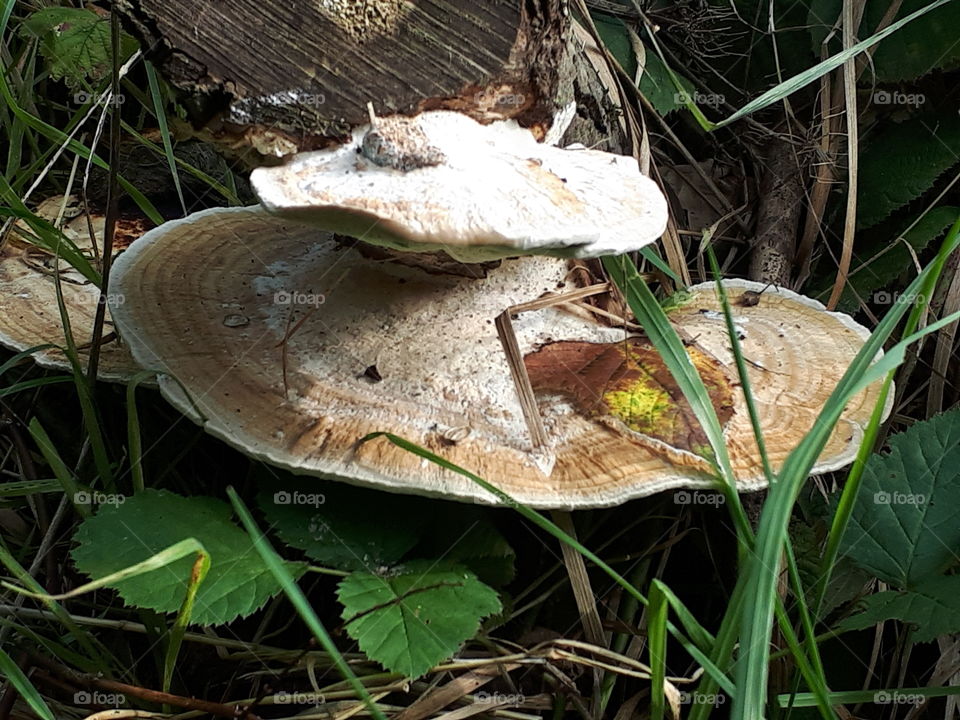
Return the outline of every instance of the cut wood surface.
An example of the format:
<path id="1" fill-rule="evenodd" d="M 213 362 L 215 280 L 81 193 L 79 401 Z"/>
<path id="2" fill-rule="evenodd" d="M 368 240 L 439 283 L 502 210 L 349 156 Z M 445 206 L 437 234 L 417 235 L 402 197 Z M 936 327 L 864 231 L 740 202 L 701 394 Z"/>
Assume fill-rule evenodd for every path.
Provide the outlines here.
<path id="1" fill-rule="evenodd" d="M 367 103 L 373 102 L 379 114 L 410 113 L 441 107 L 465 112 L 479 118 L 516 117 L 530 124 L 551 117 L 570 16 L 562 0 L 416 0 L 322 0 L 292 3 L 269 0 L 123 0 L 120 4 L 137 33 L 157 57 L 168 80 L 183 90 L 206 94 L 207 110 L 214 113 L 230 102 L 224 120 L 243 125 L 267 125 L 296 136 L 336 136 L 367 120 Z"/>

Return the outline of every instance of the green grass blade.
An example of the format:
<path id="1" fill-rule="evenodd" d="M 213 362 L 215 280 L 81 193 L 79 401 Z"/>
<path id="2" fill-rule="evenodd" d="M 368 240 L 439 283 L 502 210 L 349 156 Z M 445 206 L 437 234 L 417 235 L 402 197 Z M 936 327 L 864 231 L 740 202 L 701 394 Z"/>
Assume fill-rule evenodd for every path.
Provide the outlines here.
<path id="1" fill-rule="evenodd" d="M 152 371 L 141 371 L 131 378 L 127 385 L 126 392 L 127 420 L 128 449 L 132 484 L 135 493 L 143 491 L 145 486 L 142 464 L 142 441 L 136 399 L 136 389 L 142 381 L 155 377 L 156 373 Z"/>
<path id="2" fill-rule="evenodd" d="M 371 715 L 378 720 L 386 720 L 385 716 L 341 654 L 301 590 L 285 567 L 282 559 L 270 545 L 266 538 L 257 526 L 245 505 L 232 487 L 227 487 L 227 494 L 242 524 L 250 536 L 258 553 L 278 582 L 300 616 L 324 649 L 330 656 L 341 675 L 348 681 L 353 690 L 363 701 Z"/>
<path id="3" fill-rule="evenodd" d="M 11 93 L 4 74 L 0 71 L 0 96 L 16 116 L 20 120 L 28 127 L 56 143 L 66 143 L 68 148 L 85 159 L 90 159 L 96 165 L 105 170 L 109 169 L 108 163 L 94 153 L 88 148 L 61 131 L 37 118 L 20 107 Z M 163 222 L 163 217 L 151 202 L 139 190 L 126 180 L 118 175 L 118 182 L 150 220 L 159 225 Z"/>
<path id="4" fill-rule="evenodd" d="M 668 604 L 665 595 L 662 590 L 663 584 L 658 579 L 654 579 L 651 584 L 651 589 L 649 595 L 650 604 L 648 608 L 647 623 L 649 662 L 651 674 L 651 697 L 650 714 L 651 720 L 663 720 L 665 712 L 665 703 L 667 614 Z"/>
<path id="5" fill-rule="evenodd" d="M 881 31 L 821 62 L 809 69 L 781 83 L 764 93 L 724 120 L 713 125 L 713 129 L 727 126 L 756 111 L 767 107 L 782 100 L 803 87 L 839 67 L 848 60 L 871 47 L 914 20 L 951 0 L 934 0 L 936 1 L 893 23 Z"/>
<path id="6" fill-rule="evenodd" d="M 29 422 L 28 430 L 40 450 L 42 455 L 54 474 L 70 501 L 82 516 L 87 517 L 91 514 L 90 508 L 85 504 L 77 503 L 76 499 L 79 489 L 72 472 L 63 460 L 37 417 L 33 417 Z"/>
<path id="7" fill-rule="evenodd" d="M 11 369 L 15 367 L 23 360 L 31 357 L 34 353 L 49 349 L 54 349 L 60 347 L 55 344 L 49 343 L 31 347 L 18 353 L 2 364 L 0 364 L 0 377 Z"/>
<path id="8" fill-rule="evenodd" d="M 12 686 L 27 703 L 36 714 L 45 720 L 56 720 L 52 712 L 43 699 L 20 668 L 4 650 L 0 647 L 0 674 L 8 679 Z"/>
<path id="9" fill-rule="evenodd" d="M 33 388 L 57 384 L 68 383 L 72 381 L 71 377 L 65 375 L 61 376 L 57 375 L 48 377 L 36 378 L 25 380 L 5 388 L 0 389 L 0 398 L 4 398 L 24 391 Z"/>
<path id="10" fill-rule="evenodd" d="M 145 61 L 144 65 L 154 109 L 163 143 L 164 151 L 184 216 L 188 213 L 182 190 L 165 113 L 163 100 L 156 71 L 150 61 Z"/>
<path id="11" fill-rule="evenodd" d="M 746 592 L 751 601 L 744 608 L 740 618 L 741 634 L 741 657 L 736 669 L 738 696 L 733 700 L 732 717 L 752 720 L 763 716 L 766 702 L 769 646 L 781 555 L 786 540 L 789 521 L 797 496 L 849 400 L 857 391 L 876 356 L 907 310 L 907 304 L 894 306 L 881 321 L 855 358 L 826 403 L 814 426 L 786 460 L 765 504 L 760 519 L 755 552 L 750 557 Z M 944 241 L 936 259 L 922 271 L 905 292 L 914 298 L 938 279 L 947 258 L 960 244 L 960 220 Z"/>
<path id="12" fill-rule="evenodd" d="M 722 428 L 708 393 L 681 340 L 667 318 L 662 308 L 629 259 L 623 256 L 603 258 L 603 265 L 608 274 L 623 292 L 634 315 L 657 350 L 681 391 L 689 403 L 709 442 L 714 455 L 712 459 L 718 471 L 720 481 L 719 485 L 737 527 L 741 553 L 745 549 L 752 533 L 737 492 L 735 476 L 730 461 Z"/>
<path id="13" fill-rule="evenodd" d="M 845 704 L 875 703 L 888 704 L 895 700 L 897 705 L 904 704 L 915 704 L 916 699 L 946 697 L 960 695 L 960 686 L 948 686 L 944 687 L 920 687 L 873 690 L 844 691 L 831 693 L 830 700 L 834 705 Z M 811 693 L 798 693 L 794 695 L 787 694 L 777 695 L 777 701 L 780 707 L 809 707 L 816 703 Z"/>
<path id="14" fill-rule="evenodd" d="M 631 596 L 646 607 L 649 603 L 648 599 L 627 580 L 601 559 L 577 540 L 566 533 L 558 526 L 533 509 L 519 502 L 503 491 L 480 477 L 413 443 L 391 433 L 379 432 L 364 437 L 361 442 L 366 442 L 378 437 L 384 437 L 394 444 L 439 466 L 466 477 L 500 499 L 503 504 L 511 508 L 558 540 L 570 546 L 601 569 Z M 668 620 L 667 628 L 673 636 L 704 669 L 724 691 L 731 695 L 735 692 L 729 678 L 712 662 L 707 653 L 703 651 Z"/>

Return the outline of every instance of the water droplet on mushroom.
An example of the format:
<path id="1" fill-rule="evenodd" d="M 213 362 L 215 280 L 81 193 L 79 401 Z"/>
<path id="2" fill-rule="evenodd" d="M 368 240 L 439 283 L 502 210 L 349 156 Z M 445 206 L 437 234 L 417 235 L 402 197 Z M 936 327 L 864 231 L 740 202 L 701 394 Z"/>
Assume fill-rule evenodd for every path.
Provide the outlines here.
<path id="1" fill-rule="evenodd" d="M 223 321 L 223 325 L 227 327 L 243 327 L 249 324 L 249 318 L 246 316 L 238 314 L 229 314 L 224 317 Z"/>

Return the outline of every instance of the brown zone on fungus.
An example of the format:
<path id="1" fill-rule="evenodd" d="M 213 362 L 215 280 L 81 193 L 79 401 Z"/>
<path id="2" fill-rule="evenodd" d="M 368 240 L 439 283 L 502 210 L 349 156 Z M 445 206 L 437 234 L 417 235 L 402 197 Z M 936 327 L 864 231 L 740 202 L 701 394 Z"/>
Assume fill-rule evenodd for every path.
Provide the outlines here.
<path id="1" fill-rule="evenodd" d="M 660 441 L 672 447 L 699 455 L 708 454 L 709 443 L 690 406 L 654 347 L 645 338 L 633 337 L 622 342 L 605 344 L 573 341 L 553 342 L 525 356 L 524 361 L 534 392 L 560 394 L 572 400 L 582 414 L 595 419 L 615 419 L 629 430 Z M 709 354 L 695 347 L 688 347 L 687 351 L 706 387 L 721 424 L 725 425 L 733 415 L 733 390 L 723 366 Z"/>

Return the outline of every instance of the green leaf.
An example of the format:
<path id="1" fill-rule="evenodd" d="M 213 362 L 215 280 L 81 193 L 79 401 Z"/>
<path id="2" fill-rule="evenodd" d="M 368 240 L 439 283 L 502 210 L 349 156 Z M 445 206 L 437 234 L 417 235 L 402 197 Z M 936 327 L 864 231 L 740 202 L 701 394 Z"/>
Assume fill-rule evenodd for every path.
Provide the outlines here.
<path id="1" fill-rule="evenodd" d="M 418 508 L 419 498 L 405 497 L 314 480 L 286 479 L 260 482 L 262 489 L 256 500 L 272 528 L 283 541 L 303 551 L 313 560 L 326 566 L 347 570 L 374 569 L 396 563 L 418 542 L 427 514 Z"/>
<path id="2" fill-rule="evenodd" d="M 474 572 L 481 581 L 494 587 L 501 587 L 513 579 L 515 571 L 514 562 L 516 554 L 507 541 L 491 522 L 486 511 L 476 507 L 457 505 L 437 517 L 430 525 L 428 538 L 417 549 L 418 556 L 441 557 L 444 562 L 460 564 Z"/>
<path id="3" fill-rule="evenodd" d="M 54 80 L 63 79 L 70 86 L 78 86 L 85 78 L 96 82 L 104 78 L 111 66 L 111 33 L 109 20 L 89 10 L 64 7 L 51 7 L 38 10 L 23 22 L 21 32 L 41 39 L 41 52 L 49 64 L 50 75 Z M 137 49 L 137 42 L 130 36 L 121 32 L 121 63 Z"/>
<path id="4" fill-rule="evenodd" d="M 914 200 L 930 189 L 939 176 L 956 164 L 960 151 L 960 117 L 954 112 L 916 117 L 899 124 L 886 124 L 869 136 L 869 144 L 860 156 L 858 199 L 858 227 L 865 228 L 873 226 L 901 207 Z"/>
<path id="5" fill-rule="evenodd" d="M 880 81 L 895 82 L 918 78 L 936 69 L 948 69 L 960 66 L 960 46 L 957 42 L 957 29 L 960 24 L 960 3 L 953 2 L 932 11 L 906 27 L 893 39 L 880 44 L 874 58 L 874 64 L 877 77 Z M 882 0 L 873 0 L 867 4 L 871 17 L 865 16 L 865 21 L 874 27 L 889 4 Z M 904 0 L 897 17 L 903 17 L 925 6 L 930 0 Z"/>
<path id="6" fill-rule="evenodd" d="M 674 73 L 680 83 L 684 87 L 687 98 L 677 91 L 664 64 L 655 51 L 647 47 L 645 57 L 644 70 L 638 87 L 641 93 L 654 107 L 660 115 L 664 116 L 677 109 L 685 106 L 687 99 L 697 102 L 702 102 L 708 99 L 718 99 L 720 96 L 708 95 L 701 95 L 695 91 L 693 84 L 678 73 Z"/>
<path id="7" fill-rule="evenodd" d="M 182 540 L 194 537 L 210 553 L 211 567 L 196 596 L 191 622 L 200 625 L 222 624 L 254 612 L 281 589 L 254 549 L 250 537 L 231 522 L 231 507 L 218 499 L 206 497 L 183 497 L 163 490 L 147 490 L 131 497 L 107 496 L 113 502 L 101 505 L 97 514 L 82 523 L 74 537 L 78 545 L 71 554 L 78 569 L 95 580 L 131 566 Z M 185 558 L 168 566 L 111 585 L 128 604 L 161 612 L 176 612 L 182 606 L 189 582 L 193 559 Z M 298 577 L 305 569 L 302 564 L 289 563 L 290 571 Z"/>
<path id="8" fill-rule="evenodd" d="M 630 39 L 628 27 L 618 18 L 600 13 L 592 13 L 592 18 L 602 41 L 605 47 L 617 61 L 623 69 L 631 78 L 635 76 L 637 65 L 636 57 Z"/>
<path id="9" fill-rule="evenodd" d="M 868 70 L 861 79 L 861 84 L 868 85 L 875 79 L 884 82 L 897 82 L 918 78 L 936 69 L 949 69 L 960 65 L 960 47 L 957 43 L 956 28 L 960 23 L 960 4 L 953 2 L 938 8 L 920 17 L 900 30 L 895 38 L 881 42 L 874 53 L 872 73 Z M 809 10 L 808 23 L 814 53 L 819 56 L 821 44 L 839 17 L 843 0 L 812 0 Z M 890 5 L 886 0 L 867 0 L 859 34 L 863 37 L 873 32 Z M 928 5 L 930 0 L 904 0 L 897 15 L 898 20 Z M 840 33 L 836 32 L 830 45 L 833 50 L 840 49 Z"/>
<path id="10" fill-rule="evenodd" d="M 908 231 L 900 234 L 895 242 L 889 245 L 878 243 L 876 237 L 871 237 L 869 247 L 858 251 L 861 262 L 879 254 L 875 260 L 857 270 L 848 278 L 848 284 L 838 304 L 838 310 L 854 313 L 859 307 L 858 297 L 867 302 L 881 302 L 887 296 L 891 302 L 896 299 L 891 295 L 875 294 L 877 290 L 889 285 L 907 271 L 911 277 L 917 273 L 914 260 L 908 246 L 919 256 L 932 242 L 940 238 L 957 218 L 960 208 L 949 206 L 940 206 L 929 211 Z M 823 285 L 823 292 L 830 292 L 834 278 L 830 277 L 828 282 Z"/>
<path id="11" fill-rule="evenodd" d="M 898 588 L 911 588 L 941 573 L 956 562 L 955 548 L 960 547 L 960 524 L 956 519 L 956 508 L 960 502 L 960 410 L 954 410 L 927 421 L 918 422 L 908 430 L 891 438 L 889 455 L 873 455 L 865 466 L 860 496 L 841 544 L 842 553 L 880 579 Z"/>
<path id="12" fill-rule="evenodd" d="M 463 642 L 474 636 L 482 618 L 500 611 L 501 605 L 496 592 L 478 580 L 473 573 L 461 567 L 441 567 L 432 561 L 415 561 L 384 575 L 356 571 L 339 583 L 338 596 L 344 607 L 343 616 L 347 633 L 356 640 L 363 652 L 392 672 L 398 672 L 412 678 L 421 676 L 436 664 L 452 656 Z"/>
<path id="13" fill-rule="evenodd" d="M 879 622 L 892 619 L 917 626 L 912 638 L 919 642 L 929 642 L 942 635 L 960 632 L 960 576 L 943 576 L 930 579 L 918 585 L 913 590 L 880 592 L 867 597 L 863 602 L 863 612 L 845 619 L 838 624 L 840 630 L 858 630 L 870 627 Z"/>
<path id="14" fill-rule="evenodd" d="M 44 720 L 54 720 L 55 716 L 27 677 L 20 668 L 4 650 L 0 647 L 0 670 L 6 678 L 8 678 L 13 687 L 21 696 L 35 713 Z"/>

